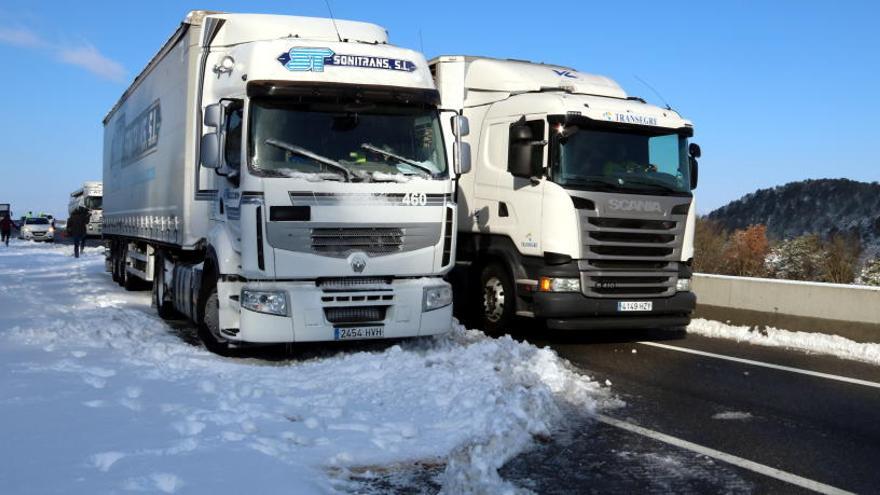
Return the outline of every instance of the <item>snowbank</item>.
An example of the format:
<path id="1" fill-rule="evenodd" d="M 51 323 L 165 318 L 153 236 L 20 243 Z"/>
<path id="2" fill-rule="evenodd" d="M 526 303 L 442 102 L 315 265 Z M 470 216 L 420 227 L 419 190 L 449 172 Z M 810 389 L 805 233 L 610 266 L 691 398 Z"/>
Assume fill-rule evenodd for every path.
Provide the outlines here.
<path id="1" fill-rule="evenodd" d="M 831 355 L 842 358 L 880 365 L 880 343 L 859 343 L 837 335 L 805 332 L 794 332 L 770 327 L 760 330 L 747 326 L 737 326 L 699 318 L 693 320 L 686 332 L 714 338 L 724 338 L 758 345 L 782 347 L 820 354 Z"/>
<path id="2" fill-rule="evenodd" d="M 613 403 L 606 389 L 574 371 L 553 352 L 507 338 L 491 339 L 457 325 L 448 335 L 369 350 L 338 352 L 301 360 L 272 361 L 220 358 L 191 343 L 191 329 L 174 329 L 157 318 L 149 306 L 149 292 L 125 293 L 103 271 L 102 248 L 89 248 L 81 259 L 71 258 L 71 247 L 18 243 L 0 251 L 0 371 L 0 419 L 4 438 L 0 492 L 112 492 L 116 491 L 258 493 L 288 487 L 297 494 L 357 490 L 350 472 L 418 463 L 447 464 L 441 482 L 448 493 L 513 491 L 496 472 L 505 461 L 530 446 L 534 436 L 546 435 L 571 407 L 585 414 Z"/>

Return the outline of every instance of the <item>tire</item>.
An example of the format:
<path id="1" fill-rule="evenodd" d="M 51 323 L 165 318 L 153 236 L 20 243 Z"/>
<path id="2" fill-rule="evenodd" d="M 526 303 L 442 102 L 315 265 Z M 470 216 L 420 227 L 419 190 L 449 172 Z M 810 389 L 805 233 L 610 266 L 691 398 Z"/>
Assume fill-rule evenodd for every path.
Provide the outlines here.
<path id="1" fill-rule="evenodd" d="M 158 315 L 163 319 L 171 319 L 175 317 L 176 313 L 172 302 L 165 300 L 167 292 L 165 285 L 165 269 L 164 271 L 165 258 L 163 252 L 157 250 L 154 256 L 154 272 L 152 288 L 152 296 L 153 304 L 156 308 Z"/>
<path id="2" fill-rule="evenodd" d="M 483 268 L 480 278 L 480 297 L 476 300 L 480 301 L 479 314 L 479 319 L 481 327 L 486 334 L 495 336 L 502 334 L 512 326 L 516 312 L 516 296 L 514 283 L 506 268 L 498 262 L 491 262 Z"/>
<path id="3" fill-rule="evenodd" d="M 208 350 L 216 354 L 223 356 L 230 356 L 234 355 L 234 349 L 230 347 L 229 341 L 222 336 L 220 332 L 219 315 L 219 299 L 216 286 L 216 281 L 211 281 L 209 286 L 203 292 L 206 297 L 200 301 L 201 306 L 200 311 L 201 316 L 198 328 L 198 334 L 203 343 Z"/>

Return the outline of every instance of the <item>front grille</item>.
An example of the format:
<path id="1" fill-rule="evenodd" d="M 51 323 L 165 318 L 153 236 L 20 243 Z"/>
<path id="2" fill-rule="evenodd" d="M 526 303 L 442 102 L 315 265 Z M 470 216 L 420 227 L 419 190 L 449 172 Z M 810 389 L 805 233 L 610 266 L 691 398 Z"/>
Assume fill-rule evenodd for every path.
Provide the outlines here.
<path id="1" fill-rule="evenodd" d="M 327 321 L 333 324 L 346 323 L 357 323 L 382 322 L 385 318 L 387 306 L 360 306 L 358 307 L 329 307 L 324 309 Z"/>
<path id="2" fill-rule="evenodd" d="M 349 277 L 347 278 L 341 278 L 323 279 L 318 282 L 318 286 L 324 291 L 328 292 L 351 291 L 383 291 L 392 290 L 391 279 L 376 277 Z"/>
<path id="3" fill-rule="evenodd" d="M 661 297 L 674 294 L 677 277 L 677 271 L 684 228 L 684 220 L 671 219 L 608 218 L 585 215 L 581 216 L 584 242 L 581 266 L 582 290 L 586 296 L 610 298 Z"/>
<path id="4" fill-rule="evenodd" d="M 397 228 L 316 228 L 311 230 L 311 245 L 312 251 L 323 255 L 334 256 L 344 256 L 355 251 L 361 251 L 373 256 L 378 256 L 390 254 L 401 251 L 404 245 L 405 237 L 403 229 Z"/>
<path id="5" fill-rule="evenodd" d="M 626 229 L 651 230 L 670 230 L 676 227 L 677 222 L 673 221 L 657 220 L 628 219 L 589 217 L 589 223 L 601 228 Z"/>

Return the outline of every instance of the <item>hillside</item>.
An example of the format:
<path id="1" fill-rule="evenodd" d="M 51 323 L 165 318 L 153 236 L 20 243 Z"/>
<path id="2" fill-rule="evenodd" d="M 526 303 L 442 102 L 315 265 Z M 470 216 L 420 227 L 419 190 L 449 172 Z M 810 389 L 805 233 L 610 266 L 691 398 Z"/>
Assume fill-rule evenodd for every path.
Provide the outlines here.
<path id="1" fill-rule="evenodd" d="M 815 233 L 826 236 L 836 233 L 849 233 L 858 235 L 869 250 L 875 252 L 880 251 L 880 182 L 869 183 L 842 179 L 821 179 L 795 182 L 751 193 L 710 213 L 707 217 L 720 223 L 729 229 L 739 229 L 754 224 L 766 224 L 769 237 L 779 240 L 810 233 Z"/>

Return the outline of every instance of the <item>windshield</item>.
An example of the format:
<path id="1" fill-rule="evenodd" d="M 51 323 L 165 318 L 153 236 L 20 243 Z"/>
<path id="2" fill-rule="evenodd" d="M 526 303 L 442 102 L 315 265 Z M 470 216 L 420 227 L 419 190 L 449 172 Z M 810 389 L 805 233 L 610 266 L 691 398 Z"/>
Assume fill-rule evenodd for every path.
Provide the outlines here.
<path id="1" fill-rule="evenodd" d="M 100 210 L 102 207 L 102 196 L 89 196 L 84 199 L 84 204 L 86 208 L 93 210 Z"/>
<path id="2" fill-rule="evenodd" d="M 49 220 L 46 218 L 28 218 L 25 223 L 28 225 L 45 225 L 49 224 Z"/>
<path id="3" fill-rule="evenodd" d="M 446 175 L 447 166 L 439 119 L 436 110 L 416 107 L 363 104 L 313 103 L 295 103 L 279 101 L 255 100 L 251 108 L 250 123 L 250 166 L 257 174 L 272 175 L 288 175 L 292 173 L 317 173 L 345 178 L 380 180 L 385 175 L 408 175 L 439 178 Z"/>
<path id="4" fill-rule="evenodd" d="M 557 164 L 552 173 L 554 181 L 565 187 L 581 187 L 620 190 L 647 194 L 686 193 L 690 192 L 689 161 L 687 154 L 687 138 L 676 133 L 658 133 L 653 130 L 625 129 L 603 130 L 579 128 L 575 126 L 567 126 L 557 138 Z"/>

